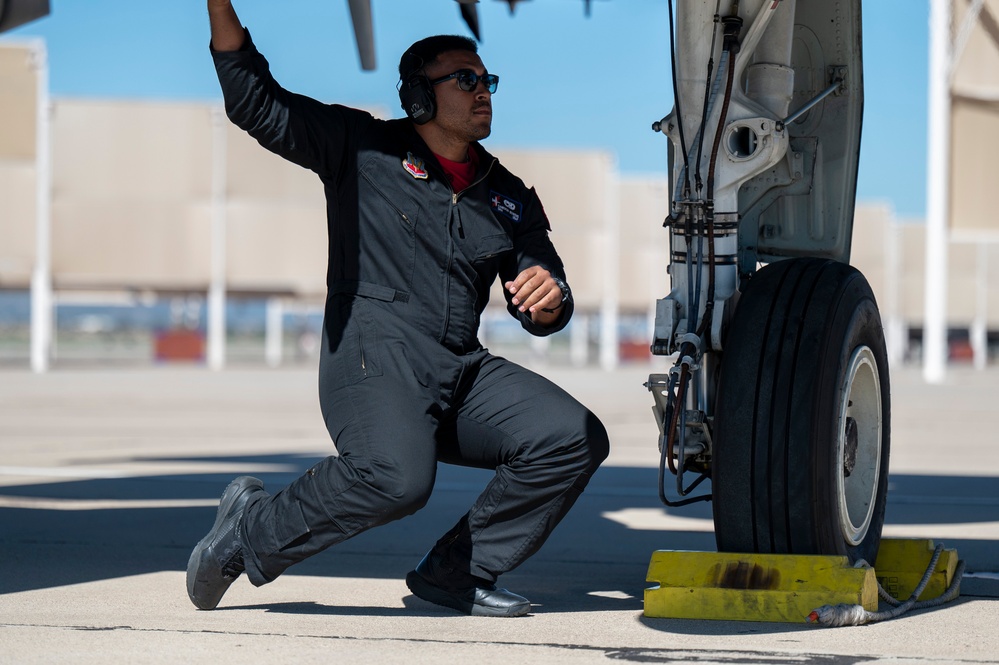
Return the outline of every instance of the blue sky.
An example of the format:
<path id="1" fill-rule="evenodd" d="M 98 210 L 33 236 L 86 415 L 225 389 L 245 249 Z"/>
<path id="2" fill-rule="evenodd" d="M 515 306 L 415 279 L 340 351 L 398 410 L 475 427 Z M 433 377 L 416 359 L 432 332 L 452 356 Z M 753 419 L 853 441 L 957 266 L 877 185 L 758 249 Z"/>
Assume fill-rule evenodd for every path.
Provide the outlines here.
<path id="1" fill-rule="evenodd" d="M 505 2 L 484 0 L 478 5 L 483 39 L 479 50 L 489 70 L 501 76 L 500 90 L 494 98 L 494 129 L 488 147 L 593 148 L 614 152 L 621 174 L 666 174 L 666 139 L 649 128 L 673 107 L 669 68 L 668 19 L 665 0 L 592 0 L 590 17 L 585 17 L 582 0 L 534 0 L 520 3 L 511 17 Z M 51 0 L 52 15 L 5 34 L 5 41 L 44 37 L 49 52 L 51 93 L 57 97 L 143 98 L 161 100 L 217 100 L 220 94 L 208 53 L 208 25 L 204 0 Z M 434 32 L 468 34 L 453 0 L 372 0 L 378 63 L 376 72 L 361 72 L 345 0 L 235 0 L 236 9 L 284 87 L 327 101 L 365 106 L 378 105 L 398 116 L 396 64 L 403 47 Z M 928 0 L 870 0 L 864 4 L 865 112 L 857 199 L 888 202 L 901 218 L 922 218 L 925 209 L 928 35 Z"/>

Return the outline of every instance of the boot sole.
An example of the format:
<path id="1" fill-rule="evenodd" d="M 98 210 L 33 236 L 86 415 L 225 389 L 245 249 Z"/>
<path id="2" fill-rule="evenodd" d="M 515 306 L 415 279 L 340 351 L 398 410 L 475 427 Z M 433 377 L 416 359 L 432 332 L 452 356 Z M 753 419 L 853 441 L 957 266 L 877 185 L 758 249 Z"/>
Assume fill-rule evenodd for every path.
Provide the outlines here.
<path id="1" fill-rule="evenodd" d="M 219 529 L 229 515 L 233 507 L 247 492 L 263 489 L 263 482 L 256 478 L 245 476 L 241 476 L 232 481 L 226 488 L 220 500 L 215 521 L 212 528 L 204 538 L 196 545 L 191 554 L 187 567 L 186 582 L 189 598 L 196 607 L 203 610 L 210 610 L 215 608 L 229 586 L 224 587 L 217 598 L 202 599 L 200 603 L 194 590 L 197 584 L 197 574 L 206 564 L 210 564 L 210 547 Z"/>
<path id="2" fill-rule="evenodd" d="M 472 616 L 518 617 L 528 614 L 532 605 L 527 601 L 506 607 L 492 607 L 478 604 L 457 597 L 438 587 L 431 584 L 415 571 L 410 571 L 406 577 L 407 586 L 416 596 L 428 602 L 453 609 Z"/>

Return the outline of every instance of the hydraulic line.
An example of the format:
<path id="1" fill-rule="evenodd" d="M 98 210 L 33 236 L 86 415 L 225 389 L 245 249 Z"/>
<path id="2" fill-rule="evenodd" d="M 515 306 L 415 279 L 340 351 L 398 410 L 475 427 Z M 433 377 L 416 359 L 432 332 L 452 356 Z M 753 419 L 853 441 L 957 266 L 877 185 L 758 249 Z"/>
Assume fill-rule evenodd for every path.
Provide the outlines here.
<path id="1" fill-rule="evenodd" d="M 709 53 L 701 118 L 696 159 L 695 185 L 698 195 L 702 189 L 701 174 L 701 164 L 704 136 L 704 127 L 706 127 L 710 104 L 710 100 L 714 97 L 712 93 L 713 89 L 712 78 L 714 59 L 714 52 L 720 18 L 719 12 L 721 0 L 717 0 L 714 16 L 714 26 L 712 30 L 712 38 Z"/>
<path id="2" fill-rule="evenodd" d="M 680 413 L 685 410 L 683 404 L 685 397 L 686 388 L 689 378 L 687 365 L 683 365 L 681 369 L 677 391 L 670 419 L 668 432 L 666 449 L 668 453 L 667 460 L 670 470 L 674 475 L 678 475 L 678 470 L 674 463 L 673 457 L 675 452 L 674 441 L 675 434 L 678 428 L 678 422 Z"/>
<path id="3" fill-rule="evenodd" d="M 671 71 L 681 156 L 683 163 L 683 187 L 681 199 L 688 200 L 690 196 L 690 171 L 689 156 L 686 143 L 677 75 L 676 51 L 673 0 L 668 0 L 668 9 L 670 28 Z M 680 394 L 684 393 L 686 381 L 686 366 L 681 370 L 680 385 L 674 386 L 674 380 L 672 376 L 668 388 L 669 399 L 664 417 L 668 422 L 668 429 L 666 429 L 666 441 L 661 452 L 659 487 L 660 498 L 663 503 L 670 504 L 664 493 L 664 475 L 666 463 L 668 463 L 671 471 L 676 474 L 676 469 L 673 463 L 673 435 L 676 425 L 677 405 L 683 403 L 674 396 L 674 387 Z M 691 246 L 690 221 L 689 219 L 684 231 L 686 247 L 689 256 Z M 688 303 L 693 295 L 690 290 L 693 285 L 689 272 L 691 266 L 688 260 Z"/>
<path id="4" fill-rule="evenodd" d="M 737 16 L 726 16 L 723 20 L 725 33 L 722 51 L 728 55 L 725 65 L 727 69 L 726 87 L 717 129 L 713 141 L 708 173 L 706 197 L 706 219 L 708 242 L 708 292 L 703 318 L 697 334 L 702 336 L 709 328 L 713 315 L 715 289 L 714 220 L 714 196 L 715 174 L 720 143 L 723 134 L 734 85 L 735 62 L 734 57 L 739 51 L 738 35 L 743 21 Z"/>
<path id="5" fill-rule="evenodd" d="M 671 437 L 668 433 L 672 431 L 673 414 L 675 411 L 674 392 L 677 376 L 671 373 L 669 382 L 667 386 L 667 393 L 669 396 L 666 409 L 663 415 L 663 430 L 666 435 L 666 440 L 664 441 L 660 451 L 661 458 L 660 458 L 658 490 L 661 502 L 667 505 L 672 505 L 665 495 L 665 469 L 668 463 L 671 471 L 675 474 L 676 472 L 672 462 L 672 446 Z"/>
<path id="6" fill-rule="evenodd" d="M 678 401 L 680 416 L 679 429 L 680 435 L 677 444 L 676 457 L 680 462 L 679 467 L 679 471 L 676 475 L 676 488 L 678 493 L 682 496 L 686 493 L 683 486 L 683 477 L 685 469 L 686 460 L 685 449 L 687 426 L 687 415 L 688 411 L 683 405 L 683 401 Z M 685 387 L 690 385 L 690 378 L 684 383 Z"/>
<path id="7" fill-rule="evenodd" d="M 930 562 L 919 583 L 907 601 L 901 602 L 889 595 L 879 583 L 878 588 L 879 597 L 894 608 L 890 610 L 870 612 L 860 605 L 843 604 L 822 606 L 809 614 L 806 620 L 825 626 L 833 627 L 871 623 L 898 617 L 912 609 L 922 609 L 941 605 L 954 599 L 959 595 L 959 585 L 965 571 L 965 562 L 959 560 L 949 587 L 939 597 L 924 601 L 917 600 L 929 582 L 943 549 L 943 544 L 937 544 Z M 870 567 L 866 561 L 861 560 L 856 563 L 856 567 Z"/>
<path id="8" fill-rule="evenodd" d="M 671 507 L 678 507 L 701 501 L 709 501 L 713 497 L 710 493 L 675 501 L 668 499 L 665 494 L 665 470 L 668 465 L 672 473 L 677 476 L 677 490 L 680 496 L 685 496 L 711 476 L 705 471 L 685 490 L 682 485 L 682 474 L 685 461 L 681 453 L 680 468 L 679 472 L 673 461 L 675 450 L 675 437 L 681 415 L 678 409 L 682 409 L 686 390 L 690 378 L 688 366 L 683 360 L 691 343 L 687 342 L 681 350 L 665 392 L 669 396 L 663 416 L 662 426 L 665 439 L 661 447 L 658 481 L 659 500 L 665 505 Z M 691 354 L 697 351 L 691 349 Z M 674 371 L 679 367 L 679 372 Z"/>
<path id="9" fill-rule="evenodd" d="M 692 220 L 689 215 L 683 229 L 688 258 L 687 263 L 688 303 L 692 305 L 688 315 L 688 333 L 696 331 L 697 336 L 702 336 L 710 324 L 714 305 L 715 281 L 714 277 L 715 261 L 713 224 L 714 218 L 713 203 L 714 181 L 718 150 L 728 112 L 734 80 L 734 55 L 739 50 L 738 35 L 743 21 L 737 16 L 738 2 L 732 2 L 732 15 L 723 18 L 724 36 L 721 65 L 718 74 L 727 71 L 726 85 L 718 128 L 714 137 L 708 171 L 706 206 Z M 664 492 L 664 478 L 666 465 L 677 478 L 677 491 L 683 497 L 709 476 L 705 472 L 685 490 L 682 477 L 685 469 L 686 408 L 684 404 L 690 377 L 689 365 L 682 361 L 691 342 L 687 342 L 681 347 L 676 365 L 680 367 L 678 381 L 672 376 L 669 383 L 667 407 L 664 416 L 665 441 L 661 453 L 659 487 L 660 499 L 665 505 L 674 506 L 711 499 L 710 493 L 677 502 L 668 501 Z M 684 200 L 688 200 L 690 184 L 689 156 L 686 148 L 676 80 L 676 60 L 673 21 L 673 1 L 669 0 L 672 69 L 675 102 L 684 168 Z M 697 153 L 697 170 L 695 176 L 698 195 L 701 189 L 700 167 L 705 129 L 716 86 L 712 79 L 714 46 L 717 32 L 713 29 Z M 701 280 L 703 273 L 703 248 L 706 237 L 708 253 L 708 293 L 704 314 L 698 326 L 697 320 L 700 309 Z M 674 462 L 679 431 L 679 468 Z M 716 2 L 715 24 L 719 19 L 720 0 Z M 693 347 L 689 355 L 694 358 L 701 350 Z M 692 241 L 696 234 L 697 241 L 695 253 Z M 696 233 L 692 230 L 696 222 Z"/>
<path id="10" fill-rule="evenodd" d="M 677 83 L 674 14 L 673 0 L 668 0 L 668 5 L 671 59 L 672 84 L 674 96 L 674 103 L 678 124 L 678 129 L 681 147 L 681 154 L 684 165 L 684 176 L 683 199 L 688 199 L 690 190 L 688 153 L 685 140 L 680 100 Z"/>
<path id="11" fill-rule="evenodd" d="M 723 20 L 725 27 L 725 34 L 723 48 L 724 52 L 729 54 L 728 60 L 725 64 L 727 73 L 726 88 L 718 126 L 713 142 L 709 166 L 706 197 L 709 202 L 713 200 L 715 172 L 718 152 L 731 98 L 734 81 L 735 66 L 732 57 L 739 52 L 738 33 L 743 21 L 737 16 L 726 16 Z"/>
<path id="12" fill-rule="evenodd" d="M 687 282 L 688 288 L 688 302 L 690 306 L 687 319 L 687 334 L 695 333 L 700 305 L 700 297 L 703 268 L 703 245 L 702 228 L 703 218 L 702 213 L 699 211 L 694 214 L 696 220 L 688 220 L 686 229 L 687 249 L 687 261 L 686 265 L 688 274 Z M 695 227 L 695 232 L 691 232 L 691 227 Z M 697 348 L 690 355 L 696 354 Z"/>
<path id="13" fill-rule="evenodd" d="M 708 501 L 712 499 L 712 494 L 704 494 L 677 501 L 673 501 L 665 496 L 665 469 L 668 462 L 672 471 L 676 474 L 675 468 L 672 463 L 672 444 L 671 437 L 666 437 L 671 440 L 662 446 L 658 480 L 658 489 L 660 501 L 668 507 L 679 507 L 702 501 Z M 682 497 L 688 494 L 709 477 L 709 473 L 703 473 L 687 488 L 683 489 L 680 481 L 681 475 L 677 474 L 678 481 L 677 486 L 678 492 Z M 675 431 L 676 402 L 671 402 L 672 406 L 667 408 L 664 418 L 665 422 L 672 423 L 671 430 Z M 672 377 L 668 389 L 671 395 L 675 385 Z"/>
<path id="14" fill-rule="evenodd" d="M 717 96 L 717 81 L 712 81 L 714 58 L 713 56 L 718 32 L 717 27 L 713 27 L 705 83 L 701 117 L 697 138 L 698 145 L 695 160 L 695 187 L 698 198 L 702 192 L 701 167 L 705 129 L 714 101 Z M 688 317 L 688 333 L 694 333 L 697 327 L 696 318 L 700 310 L 700 299 L 703 270 L 703 213 L 697 215 L 697 243 L 696 262 L 688 260 L 687 266 L 688 276 L 688 301 L 691 305 L 692 316 Z M 717 0 L 713 24 L 718 27 L 720 21 L 720 6 L 721 0 Z M 687 245 L 688 258 L 692 257 L 689 239 Z M 722 52 L 722 68 L 727 54 Z M 696 270 L 696 286 L 694 276 Z"/>

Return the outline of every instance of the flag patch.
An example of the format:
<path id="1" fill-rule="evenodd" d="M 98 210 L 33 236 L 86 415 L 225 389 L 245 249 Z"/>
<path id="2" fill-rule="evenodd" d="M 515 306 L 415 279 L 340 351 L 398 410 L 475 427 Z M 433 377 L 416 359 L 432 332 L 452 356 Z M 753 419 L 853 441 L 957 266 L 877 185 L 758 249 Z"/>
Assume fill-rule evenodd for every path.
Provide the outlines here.
<path id="1" fill-rule="evenodd" d="M 491 191 L 490 194 L 490 204 L 494 213 L 500 214 L 515 222 L 520 222 L 523 209 L 522 203 L 507 196 Z"/>

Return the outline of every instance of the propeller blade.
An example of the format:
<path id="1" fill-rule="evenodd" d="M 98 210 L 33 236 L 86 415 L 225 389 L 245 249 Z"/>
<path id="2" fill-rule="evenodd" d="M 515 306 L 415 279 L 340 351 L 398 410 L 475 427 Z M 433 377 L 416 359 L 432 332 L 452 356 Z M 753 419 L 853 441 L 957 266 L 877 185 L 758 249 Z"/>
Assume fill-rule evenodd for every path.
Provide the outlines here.
<path id="1" fill-rule="evenodd" d="M 376 67 L 373 25 L 370 0 L 349 0 L 349 7 L 356 41 L 362 69 L 366 71 L 373 71 Z"/>
<path id="2" fill-rule="evenodd" d="M 459 0 L 460 5 L 461 15 L 477 41 L 481 41 L 477 8 L 474 3 L 462 2 Z"/>
<path id="3" fill-rule="evenodd" d="M 0 0 L 0 33 L 12 29 L 30 21 L 40 18 L 50 13 L 49 0 Z"/>

